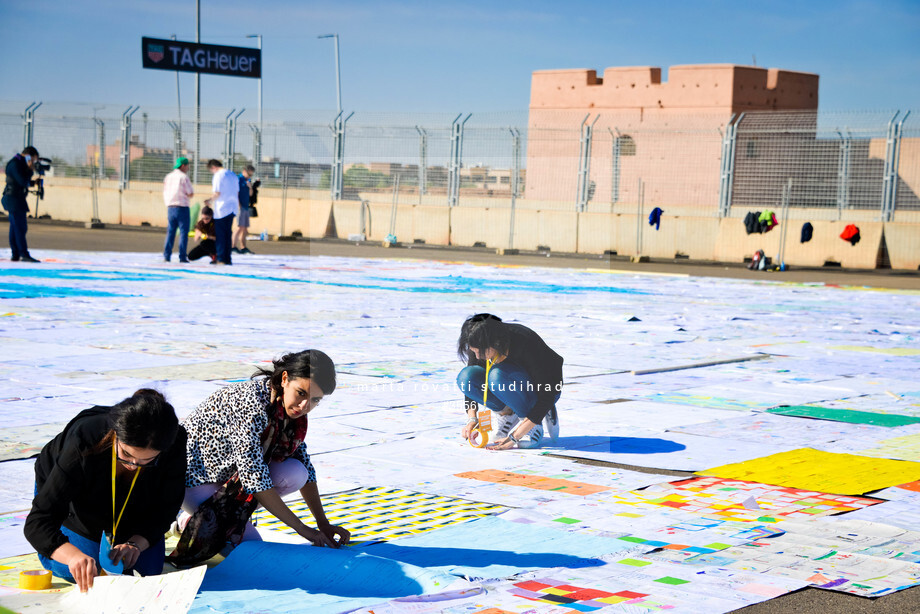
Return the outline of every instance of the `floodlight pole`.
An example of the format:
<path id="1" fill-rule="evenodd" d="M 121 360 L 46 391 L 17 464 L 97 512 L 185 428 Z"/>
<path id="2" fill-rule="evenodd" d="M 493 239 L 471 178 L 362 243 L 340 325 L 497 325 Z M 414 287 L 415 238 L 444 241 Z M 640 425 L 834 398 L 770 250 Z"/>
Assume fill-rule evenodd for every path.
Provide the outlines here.
<path id="1" fill-rule="evenodd" d="M 339 42 L 339 35 L 336 33 L 332 34 L 322 35 L 316 37 L 321 39 L 326 38 L 334 38 L 335 57 L 336 79 L 337 103 L 337 110 L 340 115 L 342 112 L 341 88 L 340 69 Z"/>
<path id="2" fill-rule="evenodd" d="M 261 134 L 263 121 L 262 108 L 263 95 L 262 82 L 262 76 L 259 76 L 258 83 L 258 113 L 259 133 Z M 257 38 L 258 49 L 260 50 L 260 62 L 262 62 L 262 34 L 252 34 L 245 37 L 248 38 Z M 260 75 L 264 72 L 264 62 L 260 67 Z"/>
<path id="3" fill-rule="evenodd" d="M 201 112 L 200 77 L 200 72 L 196 71 L 195 75 L 196 83 L 196 99 L 195 148 L 195 155 L 193 163 L 193 183 L 197 185 L 199 177 L 200 153 L 200 145 L 201 141 L 200 134 Z M 201 40 L 201 34 L 200 20 L 201 15 L 200 0 L 196 0 L 196 43 L 200 44 Z"/>

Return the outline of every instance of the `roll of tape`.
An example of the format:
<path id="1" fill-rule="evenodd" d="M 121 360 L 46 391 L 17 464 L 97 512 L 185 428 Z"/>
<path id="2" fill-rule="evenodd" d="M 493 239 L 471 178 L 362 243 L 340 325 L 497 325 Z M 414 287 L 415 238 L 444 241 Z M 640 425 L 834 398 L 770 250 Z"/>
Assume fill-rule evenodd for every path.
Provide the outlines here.
<path id="1" fill-rule="evenodd" d="M 43 590 L 50 589 L 52 584 L 52 573 L 48 570 L 42 569 L 40 570 L 29 570 L 20 572 L 19 579 L 19 588 L 29 590 Z"/>
<path id="2" fill-rule="evenodd" d="M 469 441 L 470 445 L 476 448 L 484 448 L 488 444 L 489 438 L 488 431 L 477 429 L 471 430 Z"/>

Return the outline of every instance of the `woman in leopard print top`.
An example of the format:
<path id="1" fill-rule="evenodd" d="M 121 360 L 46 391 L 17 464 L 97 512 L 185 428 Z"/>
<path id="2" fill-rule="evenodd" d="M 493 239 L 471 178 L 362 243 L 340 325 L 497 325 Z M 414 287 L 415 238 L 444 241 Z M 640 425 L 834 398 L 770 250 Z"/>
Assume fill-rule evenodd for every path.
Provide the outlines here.
<path id="1" fill-rule="evenodd" d="M 316 484 L 316 475 L 303 440 L 307 429 L 307 415 L 324 396 L 333 392 L 336 384 L 334 363 L 326 354 L 316 349 L 283 356 L 273 363 L 273 370 L 261 370 L 249 381 L 232 384 L 214 393 L 194 410 L 183 423 L 188 433 L 187 456 L 186 493 L 182 508 L 188 514 L 193 514 L 203 502 L 211 498 L 229 480 L 238 478 L 243 496 L 252 495 L 258 503 L 314 545 L 336 547 L 348 542 L 350 535 L 345 528 L 330 524 L 325 515 Z M 296 490 L 300 492 L 317 522 L 317 530 L 307 526 L 282 502 L 282 497 Z M 241 539 L 260 539 L 253 526 L 249 523 Z"/>

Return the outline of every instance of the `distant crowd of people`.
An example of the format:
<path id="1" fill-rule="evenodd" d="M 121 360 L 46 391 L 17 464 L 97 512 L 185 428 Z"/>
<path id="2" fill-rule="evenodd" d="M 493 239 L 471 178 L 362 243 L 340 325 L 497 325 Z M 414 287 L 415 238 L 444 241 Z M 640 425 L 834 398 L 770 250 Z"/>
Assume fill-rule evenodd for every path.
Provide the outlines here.
<path id="1" fill-rule="evenodd" d="M 163 193 L 167 212 L 167 234 L 164 246 L 164 261 L 170 262 L 177 231 L 179 236 L 178 254 L 180 262 L 187 262 L 209 256 L 213 265 L 232 265 L 232 254 L 253 254 L 246 244 L 251 210 L 256 192 L 252 180 L 256 168 L 247 164 L 238 175 L 224 168 L 220 160 L 210 159 L 207 166 L 212 175 L 212 194 L 204 202 L 193 236 L 200 242 L 191 252 L 187 252 L 191 212 L 191 198 L 194 194 L 192 185 L 188 176 L 189 160 L 184 156 L 176 160 L 173 171 L 165 177 Z M 237 217 L 237 231 L 233 232 L 233 219 Z"/>

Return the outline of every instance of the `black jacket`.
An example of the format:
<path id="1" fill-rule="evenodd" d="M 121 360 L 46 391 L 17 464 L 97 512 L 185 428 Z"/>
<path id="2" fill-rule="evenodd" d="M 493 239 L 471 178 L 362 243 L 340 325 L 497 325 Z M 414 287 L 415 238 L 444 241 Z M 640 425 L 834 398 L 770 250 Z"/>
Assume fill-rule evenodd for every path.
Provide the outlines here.
<path id="1" fill-rule="evenodd" d="M 94 454 L 92 450 L 110 430 L 109 407 L 96 407 L 81 411 L 56 437 L 43 448 L 35 463 L 36 494 L 24 528 L 25 536 L 40 554 L 48 557 L 69 539 L 59 530 L 62 525 L 90 540 L 99 541 L 103 531 L 111 532 L 113 523 L 111 484 L 112 462 L 111 447 Z M 186 431 L 180 426 L 176 439 L 169 449 L 161 452 L 155 467 L 141 469 L 120 523 L 113 543 L 122 543 L 135 534 L 145 537 L 152 545 L 161 540 L 175 518 L 183 500 L 186 468 Z M 130 479 L 117 483 L 116 510 L 120 511 L 130 487 Z"/>
<path id="2" fill-rule="evenodd" d="M 2 207 L 9 212 L 26 211 L 30 210 L 26 199 L 33 172 L 21 154 L 17 154 L 6 164 L 6 182 L 2 197 Z"/>
<path id="3" fill-rule="evenodd" d="M 536 332 L 520 324 L 507 324 L 511 337 L 507 360 L 516 364 L 525 370 L 534 386 L 537 396 L 537 400 L 527 417 L 536 424 L 540 424 L 551 408 L 555 406 L 556 395 L 561 392 L 563 381 L 562 368 L 564 359 L 550 348 Z M 470 358 L 467 365 L 487 366 L 485 361 Z M 470 401 L 471 406 L 479 406 Z"/>

